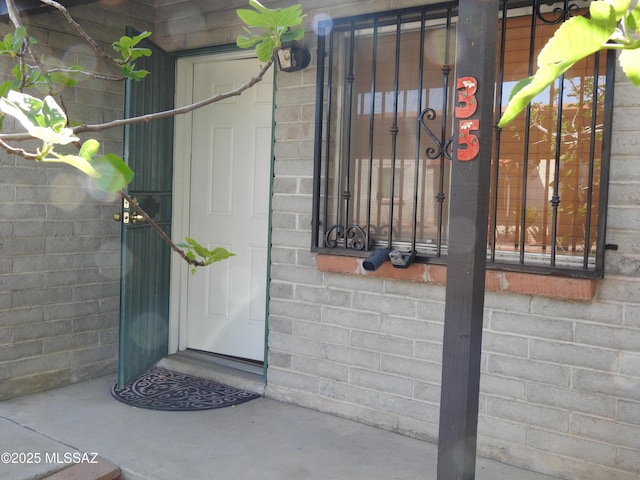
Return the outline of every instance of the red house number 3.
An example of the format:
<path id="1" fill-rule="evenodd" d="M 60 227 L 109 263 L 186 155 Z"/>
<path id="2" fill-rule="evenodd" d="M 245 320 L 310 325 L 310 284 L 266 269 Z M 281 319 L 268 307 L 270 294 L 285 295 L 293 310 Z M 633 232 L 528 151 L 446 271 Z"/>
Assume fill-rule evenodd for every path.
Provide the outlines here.
<path id="1" fill-rule="evenodd" d="M 455 109 L 455 118 L 460 119 L 459 134 L 459 143 L 460 147 L 464 145 L 467 148 L 458 148 L 458 160 L 463 161 L 469 161 L 474 159 L 478 154 L 480 146 L 478 137 L 470 132 L 479 130 L 479 119 L 468 119 L 477 111 L 477 103 L 475 95 L 477 88 L 477 80 L 473 77 L 462 77 L 457 79 L 457 100 L 459 105 Z"/>

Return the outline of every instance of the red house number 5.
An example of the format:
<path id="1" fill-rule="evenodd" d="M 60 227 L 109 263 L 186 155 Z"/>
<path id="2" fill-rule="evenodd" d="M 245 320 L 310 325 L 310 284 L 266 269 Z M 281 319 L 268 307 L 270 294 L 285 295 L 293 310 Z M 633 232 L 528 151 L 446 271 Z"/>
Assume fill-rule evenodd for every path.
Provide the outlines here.
<path id="1" fill-rule="evenodd" d="M 479 130 L 479 119 L 468 119 L 477 111 L 477 103 L 475 95 L 477 88 L 477 80 L 473 77 L 462 77 L 457 79 L 457 100 L 459 105 L 455 109 L 455 118 L 460 119 L 459 134 L 459 146 L 463 145 L 467 148 L 458 148 L 458 160 L 463 161 L 469 161 L 474 159 L 478 154 L 480 145 L 478 137 L 470 132 Z"/>

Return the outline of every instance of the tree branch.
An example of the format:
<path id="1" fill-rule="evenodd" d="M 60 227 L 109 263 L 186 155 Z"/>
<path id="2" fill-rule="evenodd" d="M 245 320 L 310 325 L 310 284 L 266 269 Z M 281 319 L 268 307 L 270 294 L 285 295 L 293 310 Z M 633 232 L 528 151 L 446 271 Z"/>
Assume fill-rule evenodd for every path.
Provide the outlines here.
<path id="1" fill-rule="evenodd" d="M 274 56 L 263 66 L 256 76 L 252 77 L 248 82 L 233 90 L 220 94 L 216 95 L 192 104 L 170 110 L 130 118 L 117 120 L 101 124 L 89 125 L 81 125 L 73 128 L 73 132 L 76 134 L 87 132 L 94 132 L 139 123 L 147 123 L 151 121 L 158 120 L 188 113 L 211 104 L 221 101 L 234 96 L 239 96 L 245 91 L 261 81 L 266 73 L 274 62 Z M 0 139 L 4 138 L 0 135 Z"/>
<path id="2" fill-rule="evenodd" d="M 90 77 L 94 79 L 110 81 L 119 82 L 123 81 L 127 78 L 121 75 L 119 76 L 87 71 L 70 69 L 71 68 L 59 68 L 55 67 L 48 70 L 48 73 L 61 73 L 77 75 L 82 75 L 86 77 Z"/>
<path id="3" fill-rule="evenodd" d="M 184 251 L 177 246 L 166 234 L 162 229 L 124 190 L 119 191 L 119 195 L 129 203 L 130 207 L 143 217 L 145 221 L 160 237 L 164 242 L 186 262 L 191 265 L 198 266 L 204 266 L 204 262 L 187 257 Z"/>
<path id="4" fill-rule="evenodd" d="M 185 114 L 208 105 L 221 101 L 234 96 L 238 96 L 248 89 L 260 82 L 273 64 L 277 52 L 274 53 L 267 63 L 265 63 L 257 74 L 244 84 L 233 90 L 213 96 L 192 104 L 170 110 L 124 119 L 120 119 L 105 123 L 92 125 L 80 125 L 73 128 L 73 132 L 76 134 L 87 132 L 97 132 L 109 129 L 121 127 L 129 125 L 148 122 Z M 23 133 L 18 134 L 0 134 L 0 141 L 9 142 L 24 141 L 34 139 L 29 134 Z"/>
<path id="5" fill-rule="evenodd" d="M 89 45 L 96 54 L 104 58 L 117 65 L 121 64 L 116 59 L 110 56 L 105 52 L 99 46 L 70 15 L 65 7 L 56 1 L 52 0 L 40 0 L 41 3 L 48 5 L 60 11 L 67 21 Z M 9 2 L 13 2 L 15 0 L 6 0 Z"/>
<path id="6" fill-rule="evenodd" d="M 12 23 L 16 28 L 23 27 L 23 24 L 20 16 L 19 11 L 16 6 L 14 0 L 6 0 L 6 4 L 9 17 Z"/>
<path id="7" fill-rule="evenodd" d="M 27 160 L 37 160 L 37 154 L 30 153 L 20 148 L 13 147 L 5 142 L 0 138 L 0 148 L 10 154 L 17 155 Z"/>
<path id="8" fill-rule="evenodd" d="M 18 55 L 18 59 L 20 67 L 20 71 L 24 72 L 25 66 L 31 70 L 40 70 L 44 73 L 49 89 L 50 94 L 55 93 L 49 77 L 49 71 L 40 58 L 36 55 L 34 53 L 30 38 L 27 36 L 24 40 L 21 51 Z M 24 26 L 14 0 L 6 0 L 7 9 L 9 13 L 11 21 L 16 29 Z M 23 74 L 21 76 L 21 83 L 18 90 L 22 92 L 27 85 L 27 76 Z M 30 57 L 34 65 L 29 65 L 25 60 L 25 55 Z M 58 97 L 62 103 L 61 97 L 58 93 Z"/>

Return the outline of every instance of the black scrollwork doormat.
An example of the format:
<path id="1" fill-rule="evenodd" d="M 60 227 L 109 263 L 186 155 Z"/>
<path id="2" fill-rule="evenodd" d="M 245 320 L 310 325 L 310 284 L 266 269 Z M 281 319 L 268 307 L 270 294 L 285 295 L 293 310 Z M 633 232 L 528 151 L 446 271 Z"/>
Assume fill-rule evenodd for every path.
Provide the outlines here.
<path id="1" fill-rule="evenodd" d="M 212 409 L 225 407 L 240 404 L 259 397 L 257 394 L 204 379 L 172 371 L 159 367 L 152 367 L 141 376 L 125 387 L 119 389 L 116 383 L 112 389 L 112 395 L 118 400 L 131 406 L 147 409 L 169 411 L 188 411 Z"/>

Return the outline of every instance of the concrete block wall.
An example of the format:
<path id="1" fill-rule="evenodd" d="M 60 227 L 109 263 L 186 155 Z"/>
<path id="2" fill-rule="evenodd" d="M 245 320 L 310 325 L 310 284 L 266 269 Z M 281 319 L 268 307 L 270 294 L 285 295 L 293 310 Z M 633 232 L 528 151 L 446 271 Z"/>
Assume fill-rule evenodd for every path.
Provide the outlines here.
<path id="1" fill-rule="evenodd" d="M 618 251 L 607 251 L 606 276 L 599 283 L 593 301 L 572 301 L 512 293 L 488 293 L 486 298 L 479 429 L 479 454 L 507 463 L 571 480 L 631 480 L 640 477 L 640 284 L 638 218 L 640 210 L 637 117 L 640 112 L 640 93 L 618 71 L 616 93 L 607 242 L 618 244 Z M 432 441 L 437 441 L 445 288 L 441 286 L 318 271 L 315 256 L 309 252 L 315 92 L 314 62 L 308 70 L 293 74 L 280 74 L 277 80 L 275 170 L 267 396 Z M 313 46 L 313 35 L 307 35 L 305 44 Z"/>
<path id="2" fill-rule="evenodd" d="M 83 175 L 64 165 L 38 164 L 1 152 L 0 161 L 0 400 L 100 376 L 114 371 L 117 359 L 119 291 L 120 226 L 111 218 L 119 208 L 119 201 L 88 189 Z M 124 27 L 129 24 L 149 30 L 152 25 L 153 9 L 147 2 L 129 1 L 111 9 L 97 4 L 72 9 L 73 17 L 106 49 L 124 33 Z M 70 119 L 91 123 L 104 122 L 122 117 L 123 82 L 85 81 L 63 93 Z M 32 36 L 37 38 L 44 52 L 77 64 L 96 65 L 96 55 L 86 48 L 60 14 L 40 14 L 24 18 Z M 122 153 L 122 128 L 94 135 L 101 143 L 104 152 Z M 2 29 L 2 36 L 12 30 L 6 24 Z M 13 125 L 7 119 L 4 132 Z"/>

